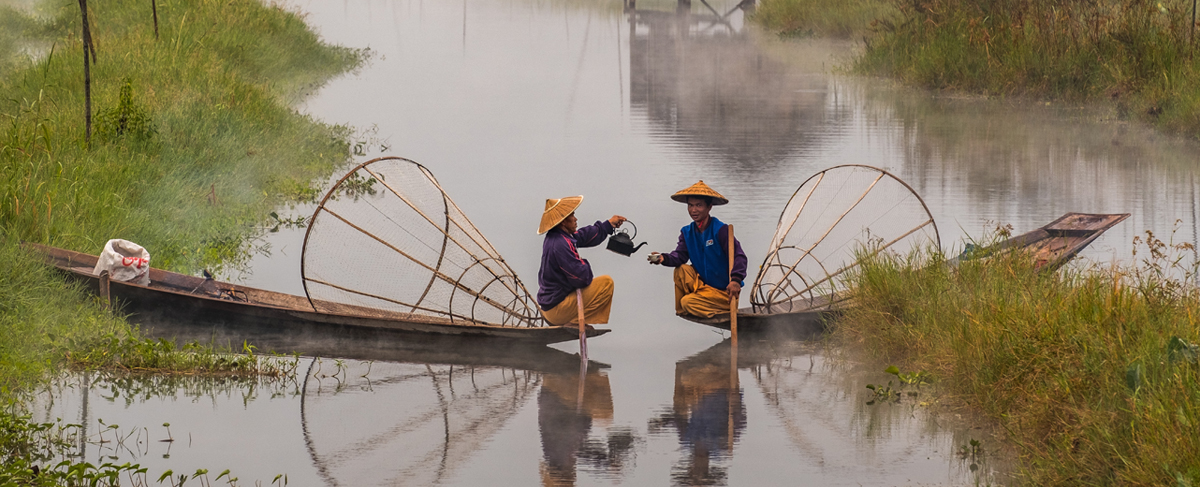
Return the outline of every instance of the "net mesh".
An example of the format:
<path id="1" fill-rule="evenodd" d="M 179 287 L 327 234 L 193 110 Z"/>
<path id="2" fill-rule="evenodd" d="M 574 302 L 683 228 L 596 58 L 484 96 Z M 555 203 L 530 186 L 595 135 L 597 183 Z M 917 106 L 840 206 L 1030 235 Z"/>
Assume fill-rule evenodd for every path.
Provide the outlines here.
<path id="1" fill-rule="evenodd" d="M 926 245 L 941 245 L 936 226 L 924 202 L 908 185 L 888 172 L 869 166 L 847 165 L 830 168 L 815 174 L 799 187 L 782 212 L 768 252 L 752 290 L 752 304 L 761 311 L 778 312 L 834 306 L 846 297 L 846 272 L 856 266 L 861 258 L 885 251 L 903 254 Z"/>
<path id="2" fill-rule="evenodd" d="M 390 157 L 371 160 L 353 169 L 329 191 L 311 219 L 302 255 L 302 276 L 309 301 L 317 312 L 374 316 L 425 321 L 521 327 L 545 326 L 533 298 L 506 262 L 447 195 L 427 168 L 407 159 Z"/>

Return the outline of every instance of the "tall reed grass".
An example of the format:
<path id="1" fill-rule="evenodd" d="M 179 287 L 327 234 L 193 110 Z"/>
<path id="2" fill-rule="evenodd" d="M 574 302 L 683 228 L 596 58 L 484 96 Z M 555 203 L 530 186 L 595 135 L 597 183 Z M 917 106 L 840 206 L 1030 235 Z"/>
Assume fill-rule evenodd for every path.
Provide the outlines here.
<path id="1" fill-rule="evenodd" d="M 883 359 L 903 364 L 900 368 L 932 372 L 951 396 L 989 415 L 1018 447 L 1023 467 L 1019 475 L 1031 485 L 1196 485 L 1200 480 L 1200 436 L 1195 435 L 1200 419 L 1200 328 L 1200 293 L 1194 285 L 1195 267 L 1179 256 L 1193 256 L 1191 245 L 1171 246 L 1150 236 L 1143 243 L 1140 264 L 1128 267 L 1069 267 L 1054 273 L 1039 272 L 1025 255 L 1019 253 L 967 261 L 956 267 L 941 264 L 945 256 L 932 252 L 907 257 L 881 256 L 864 264 L 854 277 L 857 305 L 839 322 L 834 338 L 860 346 Z"/>
<path id="2" fill-rule="evenodd" d="M 889 76 L 909 84 L 939 90 L 950 90 L 994 96 L 1021 95 L 1035 98 L 1107 103 L 1113 108 L 1114 118 L 1146 121 L 1172 132 L 1200 139 L 1200 47 L 1194 38 L 1192 0 L 870 0 L 838 1 L 762 0 L 755 21 L 772 31 L 786 35 L 805 34 L 863 39 L 866 47 L 850 67 L 861 74 Z"/>
<path id="3" fill-rule="evenodd" d="M 875 21 L 876 31 L 855 67 L 862 72 L 892 76 L 909 83 L 936 89 L 949 89 L 992 95 L 1025 95 L 1072 100 L 1111 100 L 1119 117 L 1154 122 L 1168 130 L 1200 138 L 1200 63 L 1196 63 L 1198 48 L 1193 39 L 1191 0 L 1054 0 L 992 0 L 985 2 L 962 0 L 894 0 L 900 15 Z"/>

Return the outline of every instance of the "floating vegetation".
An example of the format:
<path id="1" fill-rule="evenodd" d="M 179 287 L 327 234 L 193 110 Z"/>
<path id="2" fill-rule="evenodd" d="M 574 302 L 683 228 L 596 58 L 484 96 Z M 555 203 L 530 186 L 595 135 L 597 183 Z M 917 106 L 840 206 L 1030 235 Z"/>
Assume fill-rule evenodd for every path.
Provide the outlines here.
<path id="1" fill-rule="evenodd" d="M 894 376 L 898 379 L 898 383 L 889 380 L 887 384 L 867 384 L 865 387 L 873 392 L 875 396 L 866 404 L 871 405 L 884 402 L 900 402 L 902 396 L 914 397 L 918 396 L 918 391 L 902 391 L 909 386 L 918 388 L 922 385 L 934 382 L 930 373 L 922 371 L 903 373 L 897 366 L 893 365 L 885 369 L 885 372 Z"/>
<path id="2" fill-rule="evenodd" d="M 30 415 L 17 414 L 10 411 L 0 411 L 0 486 L 78 486 L 109 487 L 124 486 L 143 487 L 152 485 L 146 468 L 134 463 L 103 462 L 98 465 L 77 459 L 77 450 L 82 442 L 88 444 L 114 443 L 123 445 L 131 439 L 132 434 L 124 437 L 116 436 L 117 425 L 106 425 L 93 436 L 88 436 L 83 425 L 61 422 L 35 422 Z M 238 486 L 238 480 L 227 469 L 210 481 L 207 469 L 199 469 L 191 475 L 181 474 L 168 470 L 157 479 L 158 484 L 169 479 L 171 486 L 181 486 L 190 479 L 203 486 L 211 486 L 213 481 L 221 481 L 230 486 Z M 286 485 L 286 476 L 279 475 L 273 485 Z M 134 441 L 144 441 L 140 437 Z"/>
<path id="3" fill-rule="evenodd" d="M 260 356 L 255 353 L 255 346 L 243 342 L 241 353 L 235 353 L 231 350 L 223 350 L 193 342 L 177 347 L 174 341 L 163 339 L 154 340 L 131 336 L 127 337 L 111 336 L 82 351 L 69 353 L 68 358 L 75 367 L 85 369 L 117 370 L 127 372 L 163 374 L 249 376 L 283 377 L 293 375 L 299 362 L 298 356 Z"/>

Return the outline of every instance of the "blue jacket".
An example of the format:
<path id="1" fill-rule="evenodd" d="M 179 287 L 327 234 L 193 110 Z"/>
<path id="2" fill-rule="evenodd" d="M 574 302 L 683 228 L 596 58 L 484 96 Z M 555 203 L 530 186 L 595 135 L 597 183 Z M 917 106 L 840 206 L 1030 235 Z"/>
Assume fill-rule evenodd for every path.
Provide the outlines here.
<path id="1" fill-rule="evenodd" d="M 538 276 L 539 286 L 537 301 L 542 310 L 547 311 L 554 308 L 569 294 L 578 289 L 584 288 L 591 284 L 593 275 L 588 261 L 580 257 L 576 247 L 590 247 L 598 245 L 603 242 L 607 236 L 613 233 L 614 229 L 610 222 L 603 220 L 586 227 L 578 228 L 574 234 L 568 234 L 555 228 L 551 230 L 545 235 L 541 260 L 541 265 Z"/>
<path id="2" fill-rule="evenodd" d="M 676 250 L 668 254 L 663 254 L 662 266 L 677 267 L 690 261 L 705 284 L 720 290 L 725 290 L 730 280 L 728 249 L 729 233 L 725 223 L 712 216 L 704 229 L 700 230 L 694 222 L 682 228 Z M 743 287 L 746 275 L 747 259 L 739 241 L 734 238 L 734 263 L 732 276 Z"/>

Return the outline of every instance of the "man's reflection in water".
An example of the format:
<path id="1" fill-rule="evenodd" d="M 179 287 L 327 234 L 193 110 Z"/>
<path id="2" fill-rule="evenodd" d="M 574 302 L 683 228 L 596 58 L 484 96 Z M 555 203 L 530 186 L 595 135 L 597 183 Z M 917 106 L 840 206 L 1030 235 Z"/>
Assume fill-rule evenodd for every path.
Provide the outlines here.
<path id="1" fill-rule="evenodd" d="M 697 355 L 677 363 L 672 411 L 650 422 L 649 429 L 652 434 L 673 427 L 677 432 L 685 456 L 672 470 L 672 482 L 677 485 L 725 485 L 727 478 L 726 467 L 714 465 L 714 461 L 731 457 L 735 442 L 747 423 L 742 401 L 742 393 L 731 370 L 728 342 L 724 342 Z"/>
<path id="2" fill-rule="evenodd" d="M 613 418 L 613 402 L 608 377 L 595 371 L 589 371 L 585 377 L 582 401 L 579 396 L 579 376 L 575 374 L 548 374 L 544 376 L 538 399 L 538 417 L 543 449 L 543 461 L 541 465 L 541 477 L 543 486 L 567 486 L 575 484 L 577 463 L 581 462 L 606 477 L 619 478 L 629 461 L 638 440 L 630 428 L 606 428 L 606 441 L 588 438 L 594 421 L 607 426 Z"/>

